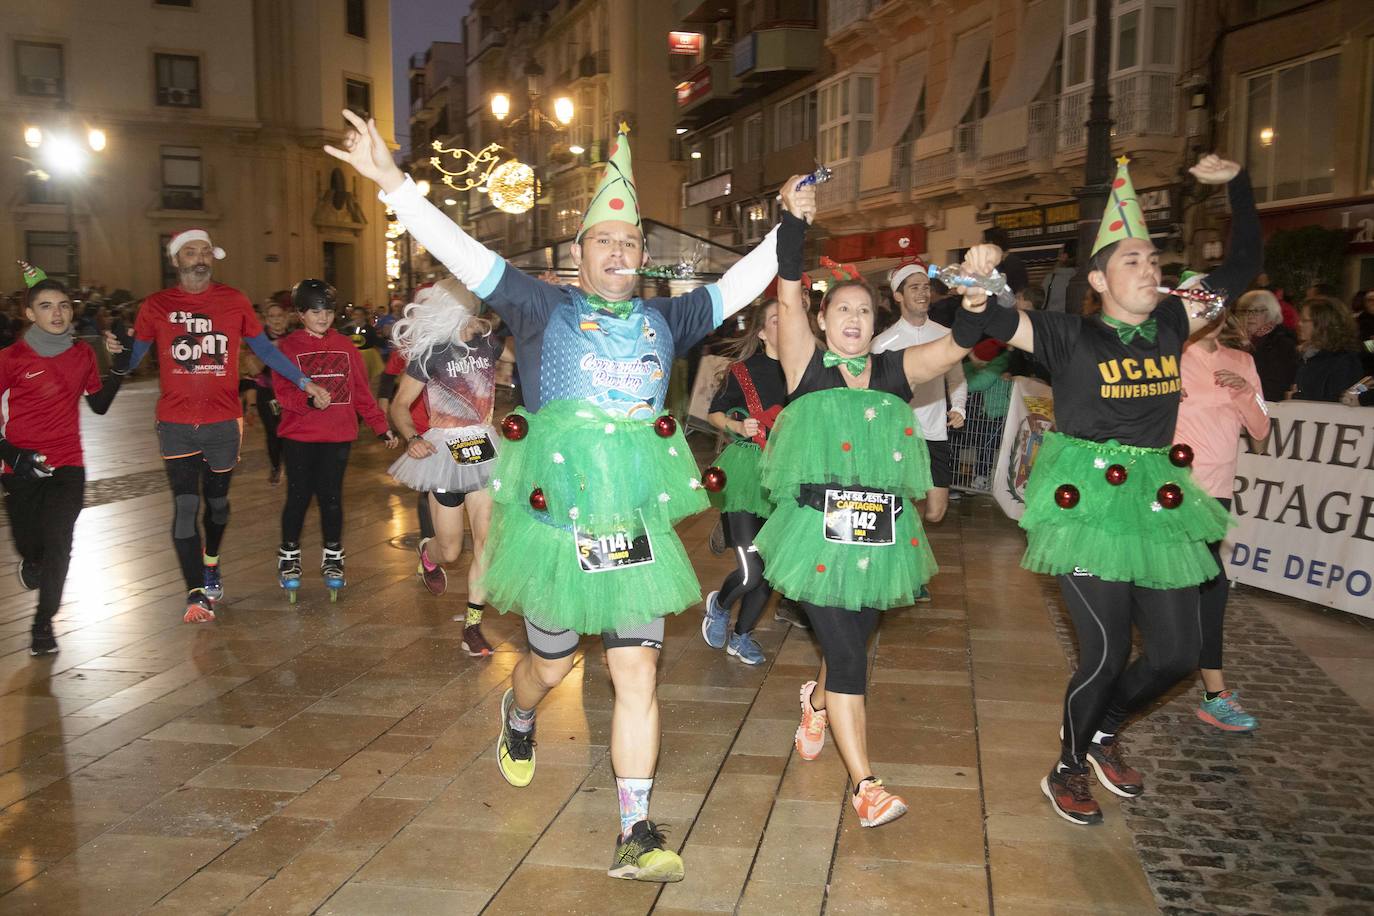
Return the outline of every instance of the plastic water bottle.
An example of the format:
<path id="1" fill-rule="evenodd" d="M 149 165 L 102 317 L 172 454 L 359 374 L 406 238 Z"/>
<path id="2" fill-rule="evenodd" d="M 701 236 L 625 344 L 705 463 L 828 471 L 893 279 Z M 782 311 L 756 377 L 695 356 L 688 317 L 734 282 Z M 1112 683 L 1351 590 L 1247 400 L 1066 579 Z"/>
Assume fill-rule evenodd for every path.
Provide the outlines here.
<path id="1" fill-rule="evenodd" d="M 1011 306 L 1014 302 L 1015 297 L 1004 276 L 994 270 L 989 275 L 965 274 L 958 265 L 952 265 L 941 268 L 933 264 L 928 267 L 928 276 L 934 280 L 938 280 L 947 287 L 981 288 L 996 298 L 1000 306 Z"/>

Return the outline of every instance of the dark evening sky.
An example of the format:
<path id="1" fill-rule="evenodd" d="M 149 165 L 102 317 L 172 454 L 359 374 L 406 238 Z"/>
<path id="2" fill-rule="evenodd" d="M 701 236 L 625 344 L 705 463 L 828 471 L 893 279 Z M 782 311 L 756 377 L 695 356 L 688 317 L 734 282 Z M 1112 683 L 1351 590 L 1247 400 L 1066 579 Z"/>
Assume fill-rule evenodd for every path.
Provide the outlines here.
<path id="1" fill-rule="evenodd" d="M 462 41 L 462 20 L 469 8 L 469 0 L 391 0 L 391 24 L 393 56 L 395 129 L 396 138 L 405 150 L 408 145 L 408 63 L 411 55 L 425 51 L 433 41 Z"/>

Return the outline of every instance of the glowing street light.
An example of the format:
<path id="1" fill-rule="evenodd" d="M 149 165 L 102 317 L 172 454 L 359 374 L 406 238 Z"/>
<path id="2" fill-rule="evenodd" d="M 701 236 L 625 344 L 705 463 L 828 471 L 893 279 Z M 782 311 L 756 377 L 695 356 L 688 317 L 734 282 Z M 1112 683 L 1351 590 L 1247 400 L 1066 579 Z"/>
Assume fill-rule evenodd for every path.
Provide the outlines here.
<path id="1" fill-rule="evenodd" d="M 554 112 L 557 119 L 562 125 L 567 126 L 573 121 L 575 113 L 575 107 L 572 99 L 565 96 L 560 96 L 554 100 Z"/>
<path id="2" fill-rule="evenodd" d="M 491 111 L 498 121 L 504 121 L 510 114 L 511 103 L 510 96 L 505 93 L 494 93 L 491 98 Z"/>
<path id="3" fill-rule="evenodd" d="M 585 148 L 578 144 L 573 144 L 568 147 L 569 152 L 574 155 L 581 155 L 585 152 Z"/>
<path id="4" fill-rule="evenodd" d="M 106 148 L 107 142 L 107 136 L 103 130 L 97 128 L 93 128 L 88 131 L 87 136 L 88 144 L 93 151 L 100 152 Z"/>
<path id="5" fill-rule="evenodd" d="M 36 149 L 41 146 L 44 138 L 43 131 L 38 127 L 34 126 L 30 126 L 24 129 L 24 140 L 27 146 Z"/>

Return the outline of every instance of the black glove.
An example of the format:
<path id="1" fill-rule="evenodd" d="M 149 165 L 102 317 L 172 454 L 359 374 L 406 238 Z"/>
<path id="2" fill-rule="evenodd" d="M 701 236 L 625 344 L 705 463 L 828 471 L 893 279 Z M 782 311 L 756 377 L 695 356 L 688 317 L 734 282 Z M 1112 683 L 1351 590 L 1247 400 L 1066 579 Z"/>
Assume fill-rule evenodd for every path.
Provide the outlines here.
<path id="1" fill-rule="evenodd" d="M 0 459 L 11 468 L 12 473 L 17 477 L 38 479 L 52 477 L 53 469 L 45 463 L 44 457 L 34 450 L 20 448 L 6 440 L 0 439 Z"/>
<path id="2" fill-rule="evenodd" d="M 788 211 L 784 210 L 777 237 L 778 276 L 780 280 L 801 280 L 803 272 L 804 241 L 807 225 L 806 221 L 794 216 Z"/>

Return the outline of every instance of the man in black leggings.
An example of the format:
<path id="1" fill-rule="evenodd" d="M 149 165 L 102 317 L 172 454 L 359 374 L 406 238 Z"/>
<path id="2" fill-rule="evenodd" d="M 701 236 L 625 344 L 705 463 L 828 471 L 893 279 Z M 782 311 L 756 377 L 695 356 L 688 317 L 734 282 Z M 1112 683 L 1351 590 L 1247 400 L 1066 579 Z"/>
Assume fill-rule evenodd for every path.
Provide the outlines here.
<path id="1" fill-rule="evenodd" d="M 188 229 L 172 237 L 166 251 L 179 276 L 178 285 L 151 295 L 141 304 L 135 324 L 132 365 L 135 369 L 150 349 L 157 347 L 161 392 L 156 412 L 159 442 L 174 499 L 172 538 L 188 593 L 184 618 L 185 622 L 213 622 L 213 603 L 224 596 L 218 552 L 228 523 L 230 475 L 238 460 L 242 429 L 242 406 L 236 389 L 239 346 L 245 341 L 268 367 L 286 377 L 311 396 L 316 407 L 325 408 L 330 402 L 329 392 L 302 373 L 268 339 L 246 295 L 212 279 L 213 262 L 226 256 L 203 229 Z M 196 519 L 203 505 L 204 543 Z"/>

